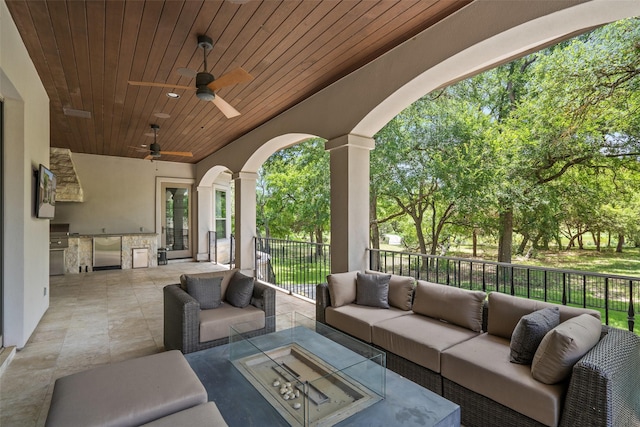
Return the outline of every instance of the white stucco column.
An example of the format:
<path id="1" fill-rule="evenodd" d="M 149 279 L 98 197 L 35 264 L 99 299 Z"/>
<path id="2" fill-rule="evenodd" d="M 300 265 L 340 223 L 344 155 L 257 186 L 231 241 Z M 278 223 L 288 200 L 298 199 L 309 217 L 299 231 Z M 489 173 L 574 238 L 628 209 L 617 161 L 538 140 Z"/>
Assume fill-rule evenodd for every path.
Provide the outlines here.
<path id="1" fill-rule="evenodd" d="M 367 264 L 365 251 L 369 243 L 369 172 L 370 168 L 369 155 L 375 144 L 373 139 L 352 134 L 339 137 L 326 142 L 325 149 L 330 152 L 331 212 L 331 272 L 341 272 L 366 269 Z"/>
<path id="2" fill-rule="evenodd" d="M 213 195 L 212 186 L 197 186 L 197 230 L 198 242 L 196 260 L 199 261 L 209 261 L 208 232 L 213 230 L 213 201 L 212 199 Z"/>
<path id="3" fill-rule="evenodd" d="M 257 173 L 241 171 L 233 174 L 233 178 L 235 186 L 235 264 L 244 274 L 253 275 L 255 268 L 255 248 L 254 239 L 256 235 L 256 191 Z"/>

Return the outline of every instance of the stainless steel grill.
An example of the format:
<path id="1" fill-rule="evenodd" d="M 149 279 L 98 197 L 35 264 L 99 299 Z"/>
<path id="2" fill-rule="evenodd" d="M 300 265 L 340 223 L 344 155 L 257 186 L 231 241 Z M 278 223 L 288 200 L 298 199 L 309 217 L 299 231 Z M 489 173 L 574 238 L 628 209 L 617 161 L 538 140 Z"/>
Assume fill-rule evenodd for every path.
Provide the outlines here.
<path id="1" fill-rule="evenodd" d="M 69 244 L 69 224 L 50 224 L 50 238 L 49 242 L 50 250 L 50 276 L 57 275 L 61 275 L 65 274 L 65 253 L 64 249 L 68 248 Z"/>
<path id="2" fill-rule="evenodd" d="M 69 224 L 50 224 L 50 250 L 60 250 L 68 248 L 69 228 Z"/>

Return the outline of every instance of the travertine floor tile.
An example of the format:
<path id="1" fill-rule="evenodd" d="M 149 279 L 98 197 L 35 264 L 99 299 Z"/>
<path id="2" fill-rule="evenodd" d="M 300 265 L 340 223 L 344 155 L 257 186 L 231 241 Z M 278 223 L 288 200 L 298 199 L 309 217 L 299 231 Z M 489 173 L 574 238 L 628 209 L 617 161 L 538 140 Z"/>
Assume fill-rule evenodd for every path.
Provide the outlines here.
<path id="1" fill-rule="evenodd" d="M 155 268 L 105 271 L 50 277 L 50 306 L 24 349 L 20 350 L 0 378 L 0 426 L 44 426 L 50 403 L 55 380 L 60 377 L 107 364 L 164 351 L 163 336 L 163 286 L 178 283 L 180 274 L 204 272 L 221 268 L 211 263 L 173 263 Z M 277 291 L 276 296 L 277 313 L 300 312 L 309 317 L 315 317 L 315 305 Z"/>

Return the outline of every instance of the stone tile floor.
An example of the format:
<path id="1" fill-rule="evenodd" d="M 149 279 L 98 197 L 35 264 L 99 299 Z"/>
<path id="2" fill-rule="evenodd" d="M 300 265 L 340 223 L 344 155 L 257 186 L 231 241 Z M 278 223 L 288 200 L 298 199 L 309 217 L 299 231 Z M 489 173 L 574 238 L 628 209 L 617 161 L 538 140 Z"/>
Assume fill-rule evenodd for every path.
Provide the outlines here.
<path id="1" fill-rule="evenodd" d="M 44 426 L 55 381 L 59 377 L 98 366 L 163 351 L 163 312 L 162 289 L 166 284 L 177 283 L 180 274 L 218 270 L 222 267 L 210 263 L 178 262 L 159 267 L 130 270 L 115 270 L 50 277 L 50 306 L 26 346 L 17 353 L 0 378 L 0 427 Z M 296 311 L 315 318 L 315 305 L 306 301 L 277 291 L 276 296 L 276 310 L 278 314 Z"/>

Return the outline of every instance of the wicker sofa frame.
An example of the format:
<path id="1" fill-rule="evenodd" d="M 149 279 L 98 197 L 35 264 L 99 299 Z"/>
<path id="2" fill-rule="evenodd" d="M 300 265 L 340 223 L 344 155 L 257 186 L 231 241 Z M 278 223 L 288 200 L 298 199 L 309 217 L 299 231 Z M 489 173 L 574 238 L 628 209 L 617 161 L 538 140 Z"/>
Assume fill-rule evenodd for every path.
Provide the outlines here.
<path id="1" fill-rule="evenodd" d="M 178 283 L 163 287 L 164 301 L 164 345 L 166 350 L 178 349 L 185 354 L 229 343 L 227 337 L 200 343 L 200 326 L 199 321 L 200 305 L 197 300 L 182 289 Z M 275 331 L 274 317 L 275 313 L 275 289 L 256 281 L 254 285 L 252 304 L 264 311 L 265 315 L 265 327 L 248 333 L 247 337 L 257 336 Z"/>
<path id="2" fill-rule="evenodd" d="M 559 426 L 564 427 L 583 427 L 587 426 L 628 427 L 640 425 L 640 338 L 629 331 L 603 326 L 603 335 L 599 343 L 574 365 L 566 395 Z M 387 368 L 431 390 L 461 406 L 461 423 L 467 427 L 521 426 L 528 427 L 541 427 L 545 425 L 443 377 L 439 374 L 386 350 L 380 349 L 386 352 Z M 316 296 L 316 321 L 326 324 L 325 315 L 325 308 L 331 305 L 327 283 L 317 285 Z M 486 331 L 487 308 L 485 304 L 483 324 Z"/>

